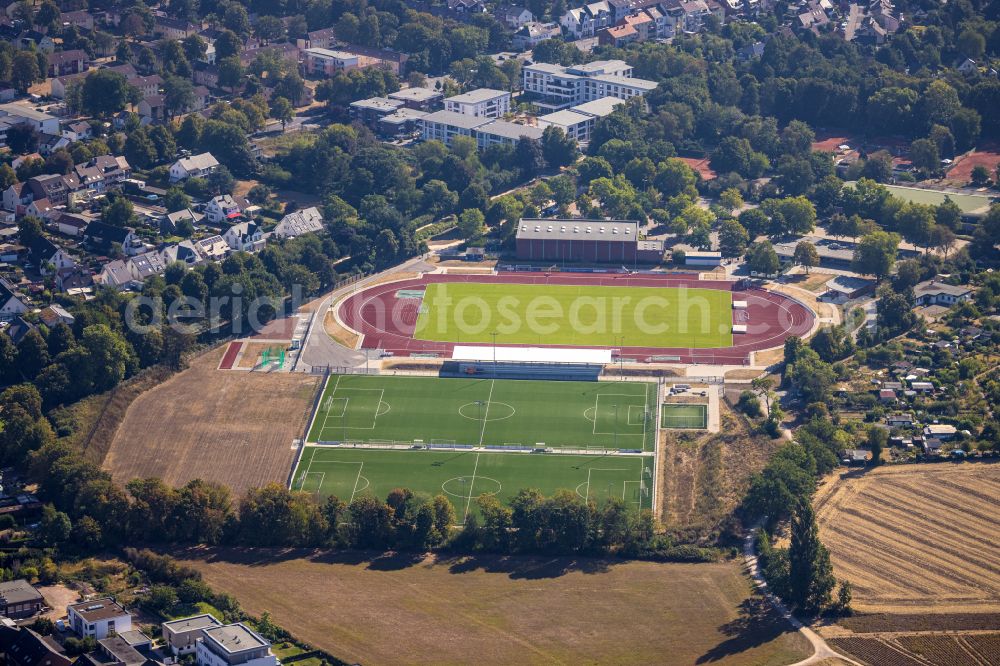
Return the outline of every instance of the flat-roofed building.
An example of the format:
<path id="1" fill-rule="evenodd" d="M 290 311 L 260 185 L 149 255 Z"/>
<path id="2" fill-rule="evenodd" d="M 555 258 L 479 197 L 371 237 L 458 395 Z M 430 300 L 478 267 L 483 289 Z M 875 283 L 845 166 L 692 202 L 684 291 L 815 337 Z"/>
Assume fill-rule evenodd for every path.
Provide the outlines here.
<path id="1" fill-rule="evenodd" d="M 403 102 L 404 106 L 409 109 L 420 111 L 429 112 L 436 110 L 441 107 L 444 98 L 441 92 L 426 88 L 413 86 L 388 94 L 389 98 Z"/>
<path id="2" fill-rule="evenodd" d="M 19 619 L 33 616 L 41 610 L 45 603 L 43 597 L 27 580 L 19 579 L 0 583 L 0 614 L 10 619 Z"/>
<path id="3" fill-rule="evenodd" d="M 242 623 L 236 623 L 203 629 L 203 639 L 196 643 L 196 661 L 199 666 L 278 666 L 278 660 L 272 652 L 268 641 Z"/>
<path id="4" fill-rule="evenodd" d="M 510 112 L 511 92 L 485 88 L 481 88 L 469 92 L 444 99 L 445 110 L 464 115 L 485 118 L 498 118 Z"/>
<path id="5" fill-rule="evenodd" d="M 657 241 L 641 241 L 638 237 L 638 223 L 634 221 L 617 220 L 563 219 L 521 219 L 516 233 L 516 252 L 518 260 L 569 263 L 608 263 L 621 264 L 654 263 L 663 258 L 663 244 Z M 645 243 L 640 252 L 640 242 Z"/>
<path id="6" fill-rule="evenodd" d="M 381 117 L 378 122 L 377 133 L 381 136 L 387 138 L 400 138 L 414 135 L 420 131 L 420 120 L 429 114 L 426 112 L 404 107 L 396 110 L 394 113 Z"/>
<path id="7" fill-rule="evenodd" d="M 357 101 L 350 103 L 350 114 L 352 118 L 358 120 L 370 128 L 373 129 L 377 128 L 379 120 L 384 117 L 394 113 L 405 104 L 402 101 L 385 97 L 374 97 Z"/>
<path id="8" fill-rule="evenodd" d="M 632 77 L 633 67 L 620 60 L 606 60 L 568 67 L 549 63 L 536 63 L 522 67 L 522 86 L 525 92 L 534 97 L 533 102 L 538 108 L 557 110 L 608 97 L 625 100 L 644 95 L 657 87 L 657 82 Z"/>
<path id="9" fill-rule="evenodd" d="M 523 137 L 536 141 L 540 141 L 544 132 L 542 128 L 524 125 L 501 120 L 496 120 L 476 129 L 477 144 L 481 151 L 495 145 L 516 145 Z"/>
<path id="10" fill-rule="evenodd" d="M 119 604 L 109 597 L 73 604 L 67 607 L 68 622 L 73 631 L 82 637 L 91 637 L 98 640 L 106 638 L 112 634 L 125 632 L 132 629 L 131 615 Z"/>
<path id="11" fill-rule="evenodd" d="M 466 115 L 445 110 L 431 113 L 418 120 L 423 140 L 438 140 L 449 146 L 456 136 L 465 136 L 475 139 L 475 130 L 491 121 L 491 119 Z"/>
<path id="12" fill-rule="evenodd" d="M 174 656 L 179 656 L 194 653 L 198 642 L 204 639 L 204 630 L 222 626 L 222 623 L 210 614 L 203 614 L 190 617 L 182 618 L 162 623 L 162 633 L 166 645 Z"/>

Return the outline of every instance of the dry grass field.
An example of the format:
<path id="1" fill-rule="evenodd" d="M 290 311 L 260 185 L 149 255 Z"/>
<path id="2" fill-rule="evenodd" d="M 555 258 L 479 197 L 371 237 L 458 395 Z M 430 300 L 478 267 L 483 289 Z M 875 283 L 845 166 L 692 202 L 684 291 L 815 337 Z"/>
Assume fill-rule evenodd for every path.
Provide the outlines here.
<path id="1" fill-rule="evenodd" d="M 744 419 L 733 411 L 725 401 L 720 401 L 721 432 L 714 434 L 703 432 L 681 432 L 665 429 L 661 431 L 662 444 L 657 465 L 658 481 L 658 505 L 655 509 L 657 516 L 670 531 L 681 536 L 684 540 L 711 541 L 745 493 L 750 477 L 764 466 L 774 450 L 781 445 L 780 441 L 752 435 Z"/>
<path id="2" fill-rule="evenodd" d="M 907 614 L 922 613 L 1000 613 L 1000 464 L 979 463 L 911 465 L 848 473 L 825 484 L 817 494 L 816 505 L 821 537 L 830 550 L 835 572 L 854 584 L 854 608 L 863 613 Z"/>
<path id="3" fill-rule="evenodd" d="M 224 348 L 218 348 L 196 359 L 189 368 L 141 395 L 131 403 L 114 437 L 103 464 L 121 484 L 133 478 L 158 476 L 169 484 L 180 485 L 197 478 L 225 483 L 238 495 L 250 488 L 273 482 L 285 483 L 290 472 L 295 452 L 292 448 L 293 440 L 302 436 L 319 382 L 319 376 L 287 373 L 254 373 L 216 370 Z"/>
<path id="4" fill-rule="evenodd" d="M 812 653 L 805 639 L 765 614 L 738 564 L 671 564 L 559 558 L 376 556 L 294 552 L 275 554 L 224 551 L 183 554 L 213 588 L 233 594 L 252 615 L 269 611 L 275 621 L 308 642 L 349 663 L 380 664 L 610 664 L 655 663 L 666 664 L 775 665 L 792 663 Z"/>

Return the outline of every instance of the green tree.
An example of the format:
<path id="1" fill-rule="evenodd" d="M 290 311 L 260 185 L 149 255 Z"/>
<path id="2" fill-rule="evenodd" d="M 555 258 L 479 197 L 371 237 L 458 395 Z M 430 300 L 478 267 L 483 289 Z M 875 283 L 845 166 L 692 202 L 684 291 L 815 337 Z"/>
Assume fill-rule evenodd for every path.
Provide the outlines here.
<path id="1" fill-rule="evenodd" d="M 746 249 L 749 242 L 749 235 L 747 231 L 738 221 L 731 219 L 727 219 L 722 222 L 719 229 L 719 246 L 723 256 L 730 257 L 735 257 L 742 256 Z"/>
<path id="2" fill-rule="evenodd" d="M 863 274 L 873 275 L 880 279 L 888 276 L 895 262 L 900 238 L 897 234 L 883 231 L 876 231 L 863 237 L 855 248 L 852 263 L 852 269 Z"/>
<path id="3" fill-rule="evenodd" d="M 557 167 L 572 165 L 576 160 L 578 155 L 577 144 L 575 140 L 565 135 L 563 130 L 555 126 L 545 127 L 542 138 L 542 152 L 545 160 L 550 166 Z"/>
<path id="4" fill-rule="evenodd" d="M 989 184 L 990 176 L 989 170 L 983 165 L 976 165 L 972 170 L 970 176 L 970 180 L 973 185 L 977 187 L 984 187 Z"/>
<path id="5" fill-rule="evenodd" d="M 95 390 L 100 391 L 110 389 L 119 383 L 130 371 L 134 370 L 137 364 L 134 352 L 126 340 L 119 334 L 113 331 L 105 324 L 93 324 L 83 330 L 81 345 L 86 350 L 88 359 L 93 372 Z"/>
<path id="6" fill-rule="evenodd" d="M 191 206 L 191 199 L 188 195 L 184 193 L 183 189 L 177 186 L 174 186 L 167 190 L 163 203 L 168 212 L 174 212 L 187 209 Z"/>
<path id="7" fill-rule="evenodd" d="M 761 241 L 750 246 L 747 253 L 747 264 L 750 270 L 758 274 L 769 275 L 777 274 L 780 269 L 780 261 L 772 245 L 769 241 Z"/>
<path id="8" fill-rule="evenodd" d="M 81 93 L 81 105 L 84 112 L 95 116 L 105 116 L 120 112 L 128 105 L 138 103 L 140 99 L 138 90 L 128 84 L 126 78 L 119 72 L 107 69 L 99 69 L 89 73 L 83 81 Z"/>
<path id="9" fill-rule="evenodd" d="M 39 68 L 37 59 L 33 53 L 29 51 L 18 51 L 12 62 L 10 78 L 12 83 L 17 90 L 23 94 L 26 94 L 29 87 L 41 78 L 42 74 Z"/>
<path id="10" fill-rule="evenodd" d="M 278 96 L 272 99 L 269 105 L 269 112 L 271 117 L 281 122 L 283 131 L 287 123 L 291 121 L 294 117 L 294 110 L 291 103 L 287 98 Z"/>
<path id="11" fill-rule="evenodd" d="M 189 79 L 169 75 L 165 78 L 163 87 L 164 91 L 164 100 L 168 115 L 172 118 L 175 114 L 183 112 L 194 104 L 194 88 L 192 83 Z"/>
<path id="12" fill-rule="evenodd" d="M 460 214 L 458 220 L 458 227 L 462 237 L 471 240 L 475 239 L 481 236 L 485 230 L 485 219 L 483 213 L 477 209 L 466 209 Z"/>
<path id="13" fill-rule="evenodd" d="M 815 516 L 808 498 L 803 498 L 793 515 L 791 531 L 791 543 L 789 551 L 789 584 L 790 600 L 800 609 L 809 613 L 815 613 L 829 605 L 835 584 L 828 552 L 819 540 L 819 531 L 815 521 Z"/>
<path id="14" fill-rule="evenodd" d="M 867 430 L 867 443 L 872 455 L 872 465 L 877 466 L 882 463 L 882 455 L 888 440 L 888 431 L 883 428 L 875 426 L 869 426 Z"/>
<path id="15" fill-rule="evenodd" d="M 811 268 L 819 265 L 820 259 L 815 245 L 807 241 L 800 241 L 795 248 L 793 256 L 793 261 L 797 264 L 805 267 L 807 275 Z"/>
<path id="16" fill-rule="evenodd" d="M 932 174 L 940 169 L 940 161 L 939 148 L 934 142 L 929 139 L 919 139 L 911 143 L 910 150 L 910 157 L 912 165 L 927 174 Z"/>
<path id="17" fill-rule="evenodd" d="M 218 62 L 218 83 L 220 87 L 229 88 L 231 92 L 235 92 L 240 85 L 244 74 L 244 70 L 239 58 L 235 56 L 224 58 Z"/>

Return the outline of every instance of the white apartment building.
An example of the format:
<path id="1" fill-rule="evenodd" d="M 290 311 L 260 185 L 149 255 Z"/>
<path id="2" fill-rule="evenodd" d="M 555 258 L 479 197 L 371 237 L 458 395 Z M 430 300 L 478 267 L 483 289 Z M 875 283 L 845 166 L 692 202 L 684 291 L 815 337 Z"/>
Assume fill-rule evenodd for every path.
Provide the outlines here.
<path id="1" fill-rule="evenodd" d="M 228 625 L 206 628 L 202 630 L 203 638 L 196 642 L 196 662 L 198 666 L 278 666 L 278 660 L 272 652 L 268 641 L 242 623 L 236 623 Z"/>
<path id="2" fill-rule="evenodd" d="M 541 116 L 537 118 L 537 126 L 543 130 L 550 125 L 561 128 L 566 135 L 581 143 L 589 142 L 597 119 L 610 115 L 616 106 L 624 104 L 623 100 L 612 97 L 603 98 Z"/>
<path id="3" fill-rule="evenodd" d="M 511 93 L 505 91 L 482 88 L 445 99 L 445 111 L 481 118 L 498 118 L 510 112 L 511 104 Z"/>
<path id="4" fill-rule="evenodd" d="M 109 597 L 95 600 L 82 602 L 67 606 L 67 622 L 74 632 L 82 638 L 91 637 L 97 640 L 106 638 L 110 635 L 123 633 L 132 629 L 131 615 L 119 604 Z"/>
<path id="5" fill-rule="evenodd" d="M 522 68 L 522 83 L 524 91 L 538 97 L 533 103 L 543 109 L 559 110 L 607 97 L 625 100 L 644 95 L 657 87 L 656 82 L 632 77 L 633 68 L 622 60 L 608 60 L 566 67 L 547 63 L 536 63 Z"/>
<path id="6" fill-rule="evenodd" d="M 523 136 L 536 141 L 540 141 L 544 132 L 542 128 L 513 123 L 502 120 L 496 120 L 476 129 L 477 145 L 481 151 L 494 145 L 516 145 Z"/>
<path id="7" fill-rule="evenodd" d="M 418 120 L 421 131 L 422 140 L 437 140 L 449 146 L 456 136 L 464 136 L 475 138 L 475 129 L 492 121 L 488 118 L 477 117 L 446 110 L 431 113 Z"/>
<path id="8" fill-rule="evenodd" d="M 162 633 L 165 641 L 174 657 L 188 654 L 195 653 L 197 644 L 204 639 L 204 630 L 223 626 L 211 613 L 194 616 L 162 623 Z"/>

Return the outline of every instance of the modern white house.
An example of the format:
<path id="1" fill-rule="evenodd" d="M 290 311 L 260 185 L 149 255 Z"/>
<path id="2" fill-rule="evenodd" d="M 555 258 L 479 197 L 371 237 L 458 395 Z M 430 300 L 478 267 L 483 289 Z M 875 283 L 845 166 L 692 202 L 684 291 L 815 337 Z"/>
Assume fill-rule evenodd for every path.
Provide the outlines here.
<path id="1" fill-rule="evenodd" d="M 195 648 L 197 666 L 278 666 L 279 662 L 271 650 L 271 644 L 265 639 L 242 623 L 225 625 L 202 629 L 203 638 L 196 642 Z"/>
<path id="2" fill-rule="evenodd" d="M 970 286 L 953 285 L 933 279 L 917 284 L 914 288 L 915 304 L 920 305 L 939 305 L 950 306 L 956 303 L 970 300 L 976 291 Z"/>
<path id="3" fill-rule="evenodd" d="M 208 152 L 188 157 L 181 158 L 170 167 L 170 182 L 176 182 L 193 177 L 204 177 L 215 170 L 219 167 L 219 163 L 211 153 Z"/>
<path id="4" fill-rule="evenodd" d="M 250 221 L 236 224 L 226 230 L 222 237 L 233 251 L 254 252 L 258 251 L 264 247 L 266 241 L 262 229 L 254 222 Z"/>
<path id="5" fill-rule="evenodd" d="M 111 598 L 103 598 L 74 604 L 67 606 L 68 623 L 71 629 L 82 638 L 91 637 L 97 640 L 106 638 L 110 635 L 131 630 L 132 626 L 131 614 L 126 611 L 123 607 Z"/>
<path id="6" fill-rule="evenodd" d="M 485 88 L 481 88 L 445 99 L 445 110 L 463 115 L 484 118 L 498 118 L 510 112 L 511 96 L 510 92 Z"/>
<path id="7" fill-rule="evenodd" d="M 202 614 L 195 616 L 178 619 L 162 623 L 162 635 L 167 646 L 175 657 L 195 653 L 198 642 L 204 639 L 204 631 L 223 626 L 212 614 Z"/>

